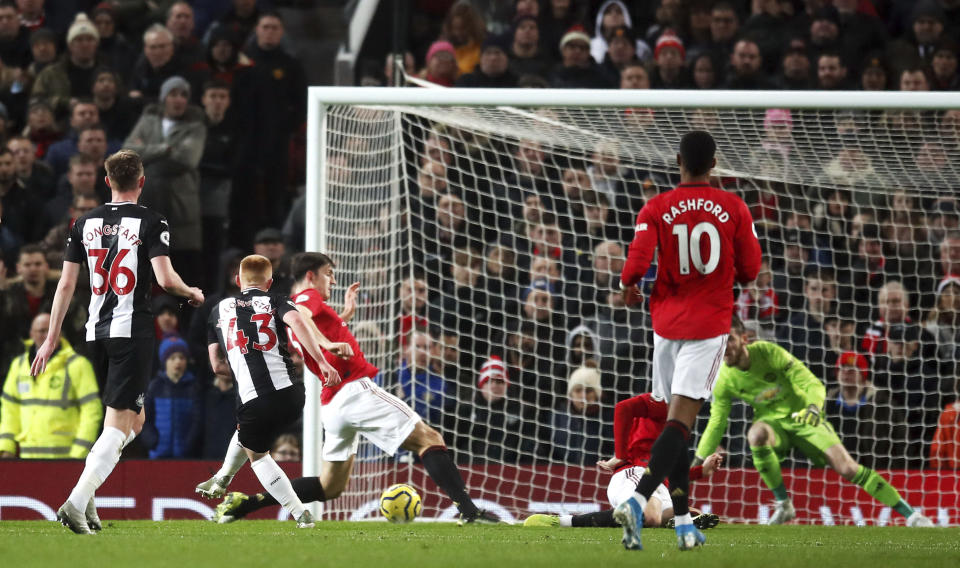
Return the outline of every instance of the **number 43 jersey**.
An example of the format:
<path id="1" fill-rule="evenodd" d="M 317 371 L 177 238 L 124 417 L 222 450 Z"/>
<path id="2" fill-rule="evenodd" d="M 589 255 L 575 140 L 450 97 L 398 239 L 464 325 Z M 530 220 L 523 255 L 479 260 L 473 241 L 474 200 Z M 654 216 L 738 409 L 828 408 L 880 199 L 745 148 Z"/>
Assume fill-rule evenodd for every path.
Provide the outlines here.
<path id="1" fill-rule="evenodd" d="M 753 281 L 757 276 L 761 261 L 761 250 L 750 212 L 741 198 L 734 194 L 702 184 L 682 184 L 676 188 L 656 196 L 647 202 L 637 217 L 635 232 L 621 276 L 621 282 L 627 287 L 640 281 L 657 253 L 657 274 L 650 300 L 650 308 L 654 331 L 662 337 L 669 339 L 704 339 L 729 334 L 733 304 L 733 281 L 743 284 Z"/>
<path id="2" fill-rule="evenodd" d="M 150 260 L 155 257 L 168 255 L 170 238 L 169 229 L 166 219 L 158 213 L 131 202 L 105 204 L 76 219 L 67 239 L 65 261 L 88 265 L 91 294 L 86 332 L 86 340 L 114 338 L 151 338 L 156 336 L 150 304 L 153 279 Z"/>
<path id="3" fill-rule="evenodd" d="M 295 373 L 288 346 L 288 336 L 284 327 L 283 318 L 289 311 L 296 311 L 296 306 L 286 297 L 271 294 L 256 288 L 247 288 L 235 297 L 230 297 L 220 301 L 211 312 L 208 322 L 208 345 L 218 344 L 225 353 L 237 383 L 239 395 L 243 404 L 255 398 L 293 385 L 303 381 Z"/>

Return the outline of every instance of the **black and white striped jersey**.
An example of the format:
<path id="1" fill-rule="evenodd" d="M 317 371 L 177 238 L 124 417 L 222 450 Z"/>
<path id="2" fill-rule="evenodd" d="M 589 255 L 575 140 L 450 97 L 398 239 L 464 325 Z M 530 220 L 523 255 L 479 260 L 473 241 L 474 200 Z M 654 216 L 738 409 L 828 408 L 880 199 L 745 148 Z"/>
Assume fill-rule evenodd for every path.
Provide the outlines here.
<path id="1" fill-rule="evenodd" d="M 150 302 L 153 278 L 150 260 L 155 257 L 168 255 L 170 238 L 168 223 L 162 215 L 131 202 L 104 204 L 77 219 L 70 231 L 66 246 L 65 261 L 88 265 L 91 294 L 86 336 L 87 341 L 110 338 L 150 338 L 156 336 Z"/>
<path id="2" fill-rule="evenodd" d="M 255 398 L 302 382 L 302 378 L 296 376 L 288 348 L 288 336 L 283 318 L 287 312 L 296 311 L 296 307 L 287 297 L 271 294 L 255 288 L 248 288 L 238 296 L 224 299 L 212 310 L 208 323 L 208 344 L 218 343 L 225 353 L 236 381 L 241 402 L 246 403 Z"/>

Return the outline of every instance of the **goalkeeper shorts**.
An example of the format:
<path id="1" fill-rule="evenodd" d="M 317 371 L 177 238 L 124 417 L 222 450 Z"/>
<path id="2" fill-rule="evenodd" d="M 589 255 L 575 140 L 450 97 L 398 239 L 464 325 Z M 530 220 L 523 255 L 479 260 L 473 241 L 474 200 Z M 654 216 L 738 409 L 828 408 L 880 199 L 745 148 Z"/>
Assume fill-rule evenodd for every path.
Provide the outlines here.
<path id="1" fill-rule="evenodd" d="M 774 450 L 779 460 L 782 461 L 788 457 L 792 448 L 798 448 L 816 467 L 823 467 L 827 465 L 825 453 L 827 449 L 835 445 L 842 444 L 831 423 L 823 418 L 818 426 L 795 422 L 787 417 L 781 419 L 763 419 L 757 420 L 770 426 L 774 431 L 776 435 Z"/>

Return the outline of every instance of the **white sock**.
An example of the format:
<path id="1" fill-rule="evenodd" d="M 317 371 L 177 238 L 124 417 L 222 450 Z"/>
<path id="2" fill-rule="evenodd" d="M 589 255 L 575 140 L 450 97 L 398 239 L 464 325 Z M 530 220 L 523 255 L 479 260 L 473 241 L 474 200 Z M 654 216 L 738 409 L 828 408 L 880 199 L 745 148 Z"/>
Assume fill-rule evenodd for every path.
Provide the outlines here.
<path id="1" fill-rule="evenodd" d="M 639 493 L 635 492 L 631 498 L 637 503 L 639 504 L 641 511 L 645 511 L 648 500 L 647 498 L 643 496 Z"/>
<path id="2" fill-rule="evenodd" d="M 301 516 L 305 508 L 293 489 L 289 479 L 269 454 L 250 464 L 252 468 L 264 489 L 296 519 Z"/>
<path id="3" fill-rule="evenodd" d="M 136 432 L 132 430 L 128 436 L 126 438 L 121 448 L 121 452 L 124 449 L 136 438 L 137 434 Z"/>
<path id="4" fill-rule="evenodd" d="M 572 527 L 572 521 L 573 515 L 559 515 L 559 526 L 564 527 Z"/>
<path id="5" fill-rule="evenodd" d="M 216 477 L 224 477 L 228 479 L 232 479 L 240 468 L 244 465 L 248 458 L 244 449 L 238 439 L 238 432 L 235 432 L 229 443 L 222 467 L 215 474 Z"/>
<path id="6" fill-rule="evenodd" d="M 119 460 L 121 450 L 127 435 L 120 430 L 112 427 L 105 427 L 103 431 L 86 458 L 85 467 L 68 499 L 78 510 L 83 511 L 95 492 L 111 473 Z"/>
<path id="7" fill-rule="evenodd" d="M 674 517 L 675 521 L 675 526 L 678 527 L 685 525 L 693 525 L 692 519 L 690 513 L 682 515 L 677 515 Z"/>

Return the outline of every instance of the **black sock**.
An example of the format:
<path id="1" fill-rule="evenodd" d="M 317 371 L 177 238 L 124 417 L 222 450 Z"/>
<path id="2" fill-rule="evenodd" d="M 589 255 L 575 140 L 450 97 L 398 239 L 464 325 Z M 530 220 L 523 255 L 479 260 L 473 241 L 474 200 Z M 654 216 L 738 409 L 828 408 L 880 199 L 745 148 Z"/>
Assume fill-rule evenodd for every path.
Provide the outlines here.
<path id="1" fill-rule="evenodd" d="M 664 429 L 654 444 L 651 450 L 651 457 L 646 471 L 637 485 L 637 492 L 649 499 L 656 489 L 673 470 L 674 465 L 682 454 L 686 455 L 688 448 L 689 429 L 683 423 L 673 420 L 668 420 Z"/>
<path id="2" fill-rule="evenodd" d="M 307 503 L 315 501 L 325 501 L 326 499 L 323 487 L 318 477 L 303 477 L 290 481 L 295 492 L 302 503 Z M 280 504 L 268 493 L 259 493 L 252 496 L 238 507 L 235 512 L 235 516 L 240 517 L 263 508 Z"/>
<path id="3" fill-rule="evenodd" d="M 431 478 L 454 502 L 462 514 L 469 518 L 477 515 L 478 510 L 466 491 L 465 484 L 459 471 L 446 448 L 442 446 L 432 446 L 423 452 L 420 457 L 424 467 Z"/>
<path id="4" fill-rule="evenodd" d="M 573 527 L 604 527 L 613 528 L 621 526 L 614 520 L 612 508 L 607 510 L 571 516 L 573 517 L 571 523 Z"/>
<path id="5" fill-rule="evenodd" d="M 670 492 L 675 516 L 684 515 L 689 513 L 689 474 L 690 462 L 689 453 L 686 444 L 683 447 L 683 451 L 676 460 L 672 471 L 669 476 Z"/>

